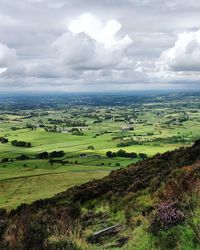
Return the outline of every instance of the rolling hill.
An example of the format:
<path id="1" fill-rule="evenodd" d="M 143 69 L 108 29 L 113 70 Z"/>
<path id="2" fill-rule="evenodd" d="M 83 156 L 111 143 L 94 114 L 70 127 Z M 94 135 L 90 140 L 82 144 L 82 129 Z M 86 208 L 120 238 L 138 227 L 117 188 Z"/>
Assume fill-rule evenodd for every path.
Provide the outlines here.
<path id="1" fill-rule="evenodd" d="M 101 180 L 95 180 L 82 185 L 76 186 L 49 199 L 39 200 L 29 205 L 23 204 L 16 209 L 9 212 L 0 209 L 0 234 L 1 240 L 0 249 L 18 249 L 22 250 L 33 249 L 37 250 L 48 249 L 52 250 L 67 249 L 145 249 L 200 249 L 200 151 L 200 139 L 190 147 L 183 147 L 173 151 L 162 154 L 158 154 L 151 158 L 112 172 Z"/>

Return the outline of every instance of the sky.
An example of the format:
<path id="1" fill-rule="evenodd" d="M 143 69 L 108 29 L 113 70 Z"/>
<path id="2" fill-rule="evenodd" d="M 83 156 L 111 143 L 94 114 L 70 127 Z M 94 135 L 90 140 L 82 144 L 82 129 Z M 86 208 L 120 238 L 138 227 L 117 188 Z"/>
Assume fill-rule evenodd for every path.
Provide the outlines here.
<path id="1" fill-rule="evenodd" d="M 200 90 L 200 0 L 194 0 L 74 0 L 0 0 L 0 91 L 48 91 L 77 92 L 149 90 L 164 90 L 168 89 L 177 90 Z"/>

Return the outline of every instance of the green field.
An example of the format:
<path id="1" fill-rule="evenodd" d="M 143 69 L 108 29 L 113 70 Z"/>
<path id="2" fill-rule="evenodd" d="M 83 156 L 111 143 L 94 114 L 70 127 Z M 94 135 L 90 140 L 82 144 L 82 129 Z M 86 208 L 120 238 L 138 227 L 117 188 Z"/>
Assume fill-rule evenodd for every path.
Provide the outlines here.
<path id="1" fill-rule="evenodd" d="M 16 103 L 15 108 L 9 105 L 5 108 L 5 103 L 1 104 L 0 123 L 0 136 L 8 139 L 8 143 L 0 143 L 0 207 L 4 207 L 8 209 L 14 208 L 23 203 L 29 203 L 35 200 L 50 197 L 57 193 L 65 190 L 74 185 L 82 183 L 108 175 L 110 171 L 126 166 L 141 159 L 139 156 L 134 158 L 117 157 L 109 158 L 105 155 L 107 151 L 117 152 L 120 148 L 128 152 L 143 153 L 150 157 L 158 153 L 162 153 L 176 148 L 182 146 L 191 145 L 195 139 L 199 138 L 200 130 L 200 119 L 199 98 L 193 98 L 192 101 L 187 97 L 181 101 L 175 97 L 168 103 L 168 97 L 158 97 L 154 103 L 154 99 L 137 104 L 130 103 L 125 106 L 107 105 L 79 105 L 72 103 L 62 103 L 56 108 L 49 104 L 48 108 L 44 107 L 40 108 L 36 107 L 30 108 L 25 106 L 23 109 L 18 107 L 19 104 L 15 99 Z M 51 164 L 48 159 L 37 159 L 36 155 L 42 152 L 60 151 L 63 150 L 65 154 L 62 158 L 55 159 L 63 161 Z M 31 143 L 31 147 L 20 147 L 11 145 L 13 140 L 23 141 Z M 24 153 L 30 159 L 24 160 L 17 160 L 16 158 Z M 182 110 L 183 103 L 188 105 Z M 126 146 L 127 141 L 133 143 Z M 87 149 L 91 145 L 94 149 Z"/>

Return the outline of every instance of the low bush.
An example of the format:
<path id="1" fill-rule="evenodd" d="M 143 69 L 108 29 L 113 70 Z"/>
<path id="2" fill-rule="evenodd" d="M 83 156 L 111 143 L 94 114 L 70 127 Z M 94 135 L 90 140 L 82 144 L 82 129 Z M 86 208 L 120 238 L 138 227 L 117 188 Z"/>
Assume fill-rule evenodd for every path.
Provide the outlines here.
<path id="1" fill-rule="evenodd" d="M 15 158 L 18 160 L 28 160 L 29 158 L 30 157 L 24 154 L 21 155 Z"/>
<path id="2" fill-rule="evenodd" d="M 0 137 L 0 142 L 3 143 L 7 143 L 8 141 L 8 139 L 4 137 Z"/>
<path id="3" fill-rule="evenodd" d="M 30 142 L 20 141 L 14 140 L 10 143 L 14 146 L 23 147 L 31 147 L 31 143 Z"/>
<path id="4" fill-rule="evenodd" d="M 0 161 L 2 162 L 6 163 L 4 162 L 9 162 L 9 159 L 8 158 L 4 158 Z"/>
<path id="5" fill-rule="evenodd" d="M 166 230 L 172 227 L 180 224 L 184 221 L 185 217 L 183 212 L 178 209 L 174 203 L 162 203 L 158 205 L 156 209 L 156 213 L 151 223 L 151 226 L 150 226 L 152 234 L 156 234 L 161 230 Z"/>

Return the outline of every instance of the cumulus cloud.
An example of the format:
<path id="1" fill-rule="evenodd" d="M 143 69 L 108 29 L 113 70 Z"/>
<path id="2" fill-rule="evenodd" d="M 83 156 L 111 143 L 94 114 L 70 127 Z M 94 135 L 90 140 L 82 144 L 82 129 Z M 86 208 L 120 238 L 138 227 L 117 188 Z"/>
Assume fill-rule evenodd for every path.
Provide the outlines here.
<path id="1" fill-rule="evenodd" d="M 53 48 L 57 54 L 61 62 L 66 65 L 74 69 L 85 70 L 96 70 L 101 69 L 107 67 L 113 67 L 117 65 L 125 59 L 127 55 L 126 50 L 133 42 L 131 38 L 128 35 L 122 36 L 119 35 L 121 29 L 121 25 L 118 21 L 114 20 L 109 20 L 104 24 L 92 14 L 87 13 L 82 15 L 78 18 L 70 22 L 68 30 L 61 36 L 56 39 L 53 44 Z"/>
<path id="2" fill-rule="evenodd" d="M 121 23 L 114 19 L 109 20 L 104 24 L 98 19 L 93 15 L 90 13 L 85 13 L 80 16 L 80 17 L 76 19 L 71 21 L 69 25 L 69 30 L 74 34 L 78 34 L 82 32 L 86 33 L 89 36 L 98 42 L 104 44 L 105 48 L 116 49 L 121 49 L 125 48 L 131 44 L 132 44 L 132 40 L 127 34 L 123 37 L 117 37 L 118 34 L 122 27 Z"/>
<path id="3" fill-rule="evenodd" d="M 9 48 L 5 45 L 0 43 L 0 74 L 4 73 L 5 72 L 11 67 L 13 66 L 16 61 L 16 53 L 14 49 L 11 49 Z"/>
<path id="4" fill-rule="evenodd" d="M 5 45 L 0 43 L 0 67 L 6 67 L 12 64 L 13 64 L 16 59 L 16 53 L 14 49 L 11 49 L 9 48 Z"/>
<path id="5" fill-rule="evenodd" d="M 167 67 L 171 70 L 178 71 L 200 71 L 200 30 L 196 31 L 190 32 L 185 32 L 178 35 L 178 38 L 174 46 L 166 51 L 162 52 L 161 59 L 165 65 Z"/>
<path id="6" fill-rule="evenodd" d="M 53 48 L 57 54 L 61 62 L 64 64 L 70 65 L 75 67 L 77 65 L 86 62 L 92 58 L 94 53 L 95 46 L 95 42 L 86 34 L 82 33 L 75 35 L 73 33 L 66 31 L 63 35 L 58 38 L 57 38 L 53 44 Z"/>
<path id="7" fill-rule="evenodd" d="M 12 85 L 29 89 L 46 89 L 60 87 L 67 90 L 83 90 L 87 86 L 92 89 L 109 89 L 138 88 L 138 82 L 142 87 L 160 83 L 160 88 L 170 83 L 172 88 L 172 84 L 179 82 L 189 84 L 200 79 L 199 55 L 200 3 L 194 0 L 189 1 L 183 0 L 103 0 L 99 1 L 95 0 L 21 0 L 15 1 L 8 0 L 1 1 L 0 20 L 0 88 L 5 90 Z"/>

